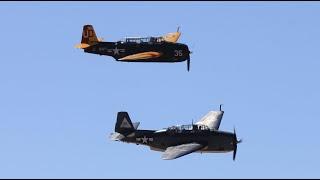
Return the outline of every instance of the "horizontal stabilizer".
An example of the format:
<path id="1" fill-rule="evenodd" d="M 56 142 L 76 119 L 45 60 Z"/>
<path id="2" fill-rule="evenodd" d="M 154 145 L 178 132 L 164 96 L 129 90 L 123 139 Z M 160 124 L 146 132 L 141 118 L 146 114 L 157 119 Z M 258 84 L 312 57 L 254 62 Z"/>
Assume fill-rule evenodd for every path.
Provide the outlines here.
<path id="1" fill-rule="evenodd" d="M 140 124 L 140 122 L 135 122 L 134 121 L 133 126 L 136 131 L 137 129 Z"/>
<path id="2" fill-rule="evenodd" d="M 123 140 L 121 139 L 125 138 L 125 136 L 119 133 L 115 132 L 116 133 L 112 133 L 110 136 L 110 139 L 116 141 Z"/>
<path id="3" fill-rule="evenodd" d="M 80 49 L 84 49 L 90 46 L 89 44 L 83 43 L 79 43 L 81 44 L 77 44 L 75 47 Z"/>

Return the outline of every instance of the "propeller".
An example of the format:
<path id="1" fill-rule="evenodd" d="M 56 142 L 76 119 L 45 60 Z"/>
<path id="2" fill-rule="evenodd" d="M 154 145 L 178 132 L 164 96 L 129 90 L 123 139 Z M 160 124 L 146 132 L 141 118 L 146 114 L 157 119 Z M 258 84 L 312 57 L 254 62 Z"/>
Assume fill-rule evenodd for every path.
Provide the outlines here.
<path id="1" fill-rule="evenodd" d="M 232 143 L 234 147 L 233 156 L 233 161 L 235 161 L 237 150 L 237 144 L 242 142 L 242 140 L 239 140 L 238 142 L 235 129 L 234 127 L 234 131 L 233 142 Z"/>
<path id="2" fill-rule="evenodd" d="M 188 56 L 187 63 L 188 71 L 190 71 L 190 54 L 194 54 L 192 53 L 194 52 L 189 50 L 189 55 Z M 196 45 L 192 44 L 191 47 L 192 50 L 194 50 L 194 46 Z"/>
<path id="3" fill-rule="evenodd" d="M 177 31 L 178 32 L 179 32 L 180 26 L 178 26 Z"/>

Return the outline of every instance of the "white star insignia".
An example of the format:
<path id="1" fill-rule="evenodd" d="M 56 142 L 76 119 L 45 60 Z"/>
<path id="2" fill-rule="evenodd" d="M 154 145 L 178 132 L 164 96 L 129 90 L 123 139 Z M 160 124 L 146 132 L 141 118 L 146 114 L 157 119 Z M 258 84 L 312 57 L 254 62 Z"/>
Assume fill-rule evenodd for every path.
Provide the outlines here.
<path id="1" fill-rule="evenodd" d="M 114 54 L 114 55 L 118 54 L 119 56 L 119 50 L 116 46 L 114 50 L 113 48 Z"/>
<path id="2" fill-rule="evenodd" d="M 137 141 L 142 141 L 142 143 L 146 144 L 149 142 L 147 141 L 152 142 L 153 140 L 153 138 L 149 138 L 145 136 L 142 138 L 136 138 Z"/>
<path id="3" fill-rule="evenodd" d="M 148 139 L 145 135 L 142 139 L 141 137 L 142 141 L 142 143 L 146 143 L 147 144 Z"/>

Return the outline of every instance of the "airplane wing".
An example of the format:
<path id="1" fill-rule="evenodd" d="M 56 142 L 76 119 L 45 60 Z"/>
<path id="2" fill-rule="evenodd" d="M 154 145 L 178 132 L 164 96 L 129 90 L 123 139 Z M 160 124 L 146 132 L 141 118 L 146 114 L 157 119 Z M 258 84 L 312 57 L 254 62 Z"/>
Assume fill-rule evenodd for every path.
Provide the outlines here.
<path id="1" fill-rule="evenodd" d="M 180 157 L 191 153 L 201 149 L 206 146 L 203 145 L 198 143 L 189 143 L 187 144 L 183 144 L 175 146 L 168 147 L 165 151 L 162 156 L 162 159 L 167 160 L 175 159 Z"/>
<path id="2" fill-rule="evenodd" d="M 161 37 L 165 40 L 165 41 L 175 43 L 177 42 L 181 34 L 180 32 L 175 32 L 173 33 L 169 33 Z"/>
<path id="3" fill-rule="evenodd" d="M 157 52 L 142 52 L 144 53 L 139 53 L 127 56 L 124 57 L 119 59 L 120 60 L 136 60 L 145 59 L 156 58 L 161 56 L 161 53 Z"/>
<path id="4" fill-rule="evenodd" d="M 211 111 L 208 113 L 196 123 L 194 124 L 201 125 L 206 125 L 209 129 L 214 130 L 218 130 L 224 113 L 224 111 Z"/>

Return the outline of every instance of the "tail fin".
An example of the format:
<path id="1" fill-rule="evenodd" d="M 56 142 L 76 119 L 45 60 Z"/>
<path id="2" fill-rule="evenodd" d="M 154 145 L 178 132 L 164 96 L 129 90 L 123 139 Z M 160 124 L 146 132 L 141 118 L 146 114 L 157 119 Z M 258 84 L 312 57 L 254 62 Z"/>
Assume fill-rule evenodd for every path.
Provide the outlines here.
<path id="1" fill-rule="evenodd" d="M 126 136 L 127 135 L 133 132 L 134 130 L 135 132 L 135 127 L 133 125 L 133 123 L 132 123 L 130 118 L 127 112 L 118 112 L 117 117 L 117 121 L 115 127 L 115 132 L 117 132 Z"/>
<path id="2" fill-rule="evenodd" d="M 81 43 L 83 44 L 87 44 L 91 45 L 95 44 L 99 41 L 94 30 L 93 26 L 91 25 L 84 25 L 83 28 L 82 38 Z"/>
<path id="3" fill-rule="evenodd" d="M 84 25 L 83 28 L 81 43 L 76 45 L 75 47 L 77 48 L 84 49 L 92 45 L 96 44 L 100 41 L 97 37 L 95 33 L 94 29 L 92 25 Z"/>

